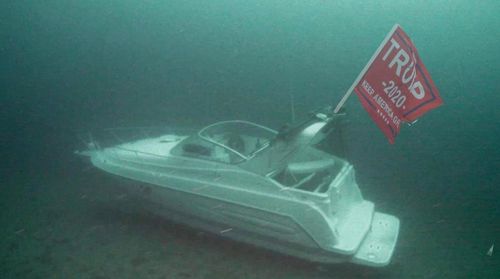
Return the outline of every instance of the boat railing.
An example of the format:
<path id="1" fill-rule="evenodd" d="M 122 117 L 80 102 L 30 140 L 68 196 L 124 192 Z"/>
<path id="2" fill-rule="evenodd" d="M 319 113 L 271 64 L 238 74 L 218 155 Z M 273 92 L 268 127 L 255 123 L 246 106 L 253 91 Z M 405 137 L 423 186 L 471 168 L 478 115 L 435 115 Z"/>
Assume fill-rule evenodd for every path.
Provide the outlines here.
<path id="1" fill-rule="evenodd" d="M 116 146 L 127 143 L 133 142 L 139 140 L 171 134 L 182 135 L 189 135 L 195 133 L 199 129 L 193 128 L 182 128 L 167 126 L 147 126 L 143 127 L 127 127 L 103 128 L 94 130 L 86 135 L 86 139 L 82 140 L 89 146 L 95 149 L 101 149 Z"/>

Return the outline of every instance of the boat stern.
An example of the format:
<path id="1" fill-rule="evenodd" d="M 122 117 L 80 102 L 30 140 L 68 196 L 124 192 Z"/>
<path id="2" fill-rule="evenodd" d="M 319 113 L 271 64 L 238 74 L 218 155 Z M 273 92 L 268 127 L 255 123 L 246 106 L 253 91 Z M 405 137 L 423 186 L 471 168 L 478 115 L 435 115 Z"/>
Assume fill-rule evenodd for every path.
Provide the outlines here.
<path id="1" fill-rule="evenodd" d="M 396 244 L 398 238 L 400 222 L 398 218 L 394 216 L 378 212 L 375 212 L 373 218 L 370 229 L 361 244 L 359 248 L 352 258 L 351 262 L 358 264 L 376 267 L 386 266 L 390 263 Z"/>
<path id="2" fill-rule="evenodd" d="M 346 165 L 338 176 L 336 180 L 332 182 L 329 192 L 331 201 L 330 210 L 332 217 L 336 220 L 335 225 L 335 231 L 338 239 L 333 247 L 334 251 L 349 256 L 349 261 L 357 264 L 376 267 L 380 267 L 389 264 L 396 245 L 399 232 L 399 220 L 397 217 L 375 211 L 375 206 L 371 201 L 364 200 L 355 179 L 354 168 L 350 165 Z"/>

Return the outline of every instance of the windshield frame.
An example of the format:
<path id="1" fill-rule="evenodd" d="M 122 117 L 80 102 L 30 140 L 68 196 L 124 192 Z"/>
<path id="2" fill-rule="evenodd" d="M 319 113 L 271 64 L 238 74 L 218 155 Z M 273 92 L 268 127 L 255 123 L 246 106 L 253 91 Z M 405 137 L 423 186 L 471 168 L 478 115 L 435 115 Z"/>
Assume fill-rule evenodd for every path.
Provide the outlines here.
<path id="1" fill-rule="evenodd" d="M 198 137 L 204 140 L 221 147 L 230 151 L 239 156 L 242 160 L 238 162 L 246 161 L 251 159 L 257 154 L 268 147 L 274 138 L 277 136 L 278 132 L 274 130 L 269 128 L 252 122 L 241 120 L 229 120 L 227 121 L 222 121 L 209 125 L 202 129 L 198 133 Z M 209 136 L 211 130 L 218 126 L 226 125 L 233 124 L 248 125 L 261 130 L 267 133 L 270 133 L 271 135 L 267 141 L 259 148 L 253 150 L 246 155 L 230 147 L 225 144 L 218 141 Z"/>

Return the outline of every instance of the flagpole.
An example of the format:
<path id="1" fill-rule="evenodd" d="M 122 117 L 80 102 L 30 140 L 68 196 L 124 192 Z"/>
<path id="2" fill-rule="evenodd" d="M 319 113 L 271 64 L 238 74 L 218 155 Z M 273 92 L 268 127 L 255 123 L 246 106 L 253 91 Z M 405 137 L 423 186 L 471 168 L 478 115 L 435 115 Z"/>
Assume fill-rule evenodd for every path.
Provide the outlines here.
<path id="1" fill-rule="evenodd" d="M 354 89 L 354 88 L 359 82 L 371 65 L 372 63 L 378 55 L 382 50 L 385 45 L 395 31 L 399 25 L 400 24 L 395 24 L 379 46 L 375 53 L 373 54 L 371 58 L 360 73 L 349 89 L 337 105 L 335 109 L 334 110 L 334 114 L 337 114 L 345 103 L 352 93 Z"/>

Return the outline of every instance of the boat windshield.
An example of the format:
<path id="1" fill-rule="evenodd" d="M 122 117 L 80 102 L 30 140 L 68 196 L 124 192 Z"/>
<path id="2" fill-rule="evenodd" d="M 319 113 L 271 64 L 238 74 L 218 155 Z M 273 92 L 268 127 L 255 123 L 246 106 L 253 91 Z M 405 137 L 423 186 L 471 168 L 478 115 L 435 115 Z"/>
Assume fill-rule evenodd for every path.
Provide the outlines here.
<path id="1" fill-rule="evenodd" d="M 206 127 L 200 131 L 198 135 L 203 139 L 225 148 L 235 153 L 244 159 L 249 159 L 268 146 L 272 139 L 276 138 L 277 132 L 269 128 L 260 125 L 245 121 L 237 120 L 232 121 L 225 121 L 216 123 Z"/>

